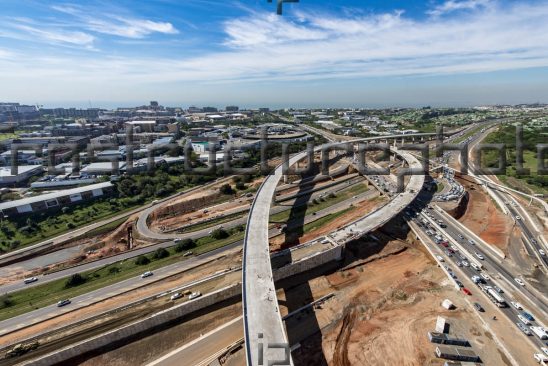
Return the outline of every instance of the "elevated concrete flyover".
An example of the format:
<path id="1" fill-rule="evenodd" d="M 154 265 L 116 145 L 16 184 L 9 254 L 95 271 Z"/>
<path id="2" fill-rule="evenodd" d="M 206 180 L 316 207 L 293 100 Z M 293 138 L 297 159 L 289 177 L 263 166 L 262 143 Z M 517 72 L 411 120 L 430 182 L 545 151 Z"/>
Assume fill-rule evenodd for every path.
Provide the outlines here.
<path id="1" fill-rule="evenodd" d="M 272 272 L 269 252 L 268 225 L 270 207 L 276 187 L 283 174 L 283 165 L 279 165 L 275 170 L 263 183 L 257 193 L 249 214 L 244 241 L 242 285 L 244 331 L 246 348 L 246 359 L 248 365 L 259 365 L 272 360 L 281 360 L 280 365 L 293 365 L 290 354 L 286 353 L 287 338 L 280 314 Z M 410 203 L 420 191 L 424 182 L 424 175 L 413 175 L 410 179 L 405 192 L 396 195 L 392 201 L 377 211 L 361 219 L 354 222 L 330 236 L 340 243 L 344 243 L 377 228 L 391 219 Z M 392 153 L 399 155 L 412 168 L 421 168 L 422 164 L 410 154 L 397 151 L 393 148 Z M 306 151 L 295 155 L 289 159 L 289 167 L 307 156 Z M 378 140 L 378 137 L 349 140 L 341 144 Z M 382 136 L 383 139 L 402 138 L 402 135 Z M 433 136 L 429 134 L 414 134 L 421 136 Z M 321 146 L 315 149 L 317 153 L 322 150 Z"/>

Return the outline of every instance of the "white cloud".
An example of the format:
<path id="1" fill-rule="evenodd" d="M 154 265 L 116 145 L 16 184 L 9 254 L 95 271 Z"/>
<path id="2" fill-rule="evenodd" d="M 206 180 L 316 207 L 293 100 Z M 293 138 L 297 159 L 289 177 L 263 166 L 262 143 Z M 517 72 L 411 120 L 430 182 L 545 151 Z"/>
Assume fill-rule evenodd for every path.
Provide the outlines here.
<path id="1" fill-rule="evenodd" d="M 24 24 L 11 24 L 12 28 L 22 31 L 33 37 L 37 37 L 49 43 L 63 43 L 88 47 L 92 46 L 93 42 L 95 38 L 91 35 L 86 33 L 77 31 L 73 32 L 69 32 L 45 28 L 39 28 Z"/>
<path id="2" fill-rule="evenodd" d="M 486 7 L 491 5 L 495 2 L 492 0 L 448 0 L 443 3 L 438 5 L 428 12 L 431 16 L 438 16 L 450 13 L 455 11 L 462 10 L 474 10 L 481 7 Z"/>
<path id="3" fill-rule="evenodd" d="M 127 16 L 121 16 L 90 9 L 74 5 L 55 5 L 50 8 L 71 15 L 78 19 L 87 30 L 99 33 L 119 36 L 129 38 L 142 38 L 152 33 L 171 34 L 176 34 L 180 32 L 170 23 L 155 21 Z M 95 15 L 90 15 L 91 12 Z"/>
<path id="4" fill-rule="evenodd" d="M 86 26 L 88 30 L 100 33 L 113 35 L 130 38 L 142 38 L 152 33 L 174 34 L 178 33 L 178 30 L 174 28 L 172 24 L 167 22 L 156 22 L 148 20 L 134 19 L 129 19 L 117 17 L 115 21 L 108 21 L 104 19 L 96 19 L 88 18 Z"/>

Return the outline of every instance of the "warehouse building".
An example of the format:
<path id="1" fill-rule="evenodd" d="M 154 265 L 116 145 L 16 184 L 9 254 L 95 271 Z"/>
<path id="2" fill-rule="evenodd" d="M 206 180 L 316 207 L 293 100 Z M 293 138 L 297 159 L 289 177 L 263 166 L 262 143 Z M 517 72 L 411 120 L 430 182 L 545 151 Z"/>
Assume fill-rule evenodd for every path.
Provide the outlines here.
<path id="1" fill-rule="evenodd" d="M 3 216 L 13 217 L 20 214 L 25 214 L 42 211 L 53 208 L 61 208 L 65 206 L 91 200 L 100 197 L 104 196 L 110 193 L 115 189 L 111 182 L 104 182 L 81 187 L 64 190 L 57 192 L 50 193 L 7 202 L 0 203 L 0 211 Z"/>
<path id="2" fill-rule="evenodd" d="M 436 347 L 435 352 L 437 357 L 446 359 L 450 360 L 470 362 L 481 362 L 480 358 L 475 352 L 470 349 L 463 348 L 451 346 L 445 346 L 441 345 Z"/>

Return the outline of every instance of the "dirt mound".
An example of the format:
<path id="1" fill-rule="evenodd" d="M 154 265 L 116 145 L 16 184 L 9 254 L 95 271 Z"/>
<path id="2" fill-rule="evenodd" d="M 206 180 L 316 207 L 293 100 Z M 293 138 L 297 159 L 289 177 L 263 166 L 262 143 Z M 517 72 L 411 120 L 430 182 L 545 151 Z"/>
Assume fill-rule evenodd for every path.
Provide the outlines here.
<path id="1" fill-rule="evenodd" d="M 495 204 L 488 195 L 480 186 L 468 179 L 459 179 L 459 182 L 465 187 L 469 194 L 468 202 L 465 213 L 459 220 L 469 229 L 481 237 L 484 241 L 497 247 L 507 253 L 508 242 L 511 235 L 513 224 L 509 218 L 497 209 Z"/>

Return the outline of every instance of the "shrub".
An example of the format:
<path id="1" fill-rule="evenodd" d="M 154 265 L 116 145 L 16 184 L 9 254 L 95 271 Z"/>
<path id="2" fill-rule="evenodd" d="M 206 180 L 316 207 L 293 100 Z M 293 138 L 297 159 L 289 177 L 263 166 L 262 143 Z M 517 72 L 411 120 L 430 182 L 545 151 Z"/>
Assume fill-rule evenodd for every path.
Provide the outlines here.
<path id="1" fill-rule="evenodd" d="M 192 248 L 196 247 L 196 243 L 192 239 L 188 238 L 182 241 L 175 246 L 175 251 L 179 253 Z"/>
<path id="2" fill-rule="evenodd" d="M 150 259 L 147 257 L 143 255 L 141 255 L 136 258 L 135 263 L 137 265 L 145 265 L 150 263 Z"/>
<path id="3" fill-rule="evenodd" d="M 245 184 L 243 182 L 239 181 L 235 184 L 236 189 L 241 190 L 245 190 L 247 188 Z"/>
<path id="4" fill-rule="evenodd" d="M 109 274 L 116 274 L 120 272 L 121 271 L 119 267 L 110 267 L 108 271 Z"/>
<path id="5" fill-rule="evenodd" d="M 229 184 L 223 184 L 219 189 L 220 193 L 226 195 L 233 194 L 234 192 L 232 188 Z"/>
<path id="6" fill-rule="evenodd" d="M 213 238 L 218 240 L 226 238 L 230 236 L 229 233 L 225 230 L 221 228 L 217 229 L 215 229 L 211 234 L 211 235 Z"/>
<path id="7" fill-rule="evenodd" d="M 12 306 L 14 303 L 10 296 L 7 294 L 3 294 L 5 295 L 0 296 L 0 308 L 6 308 Z"/>
<path id="8" fill-rule="evenodd" d="M 154 252 L 153 257 L 155 259 L 160 259 L 164 258 L 169 257 L 170 253 L 164 248 L 159 248 Z"/>
<path id="9" fill-rule="evenodd" d="M 65 288 L 69 288 L 78 286 L 86 282 L 86 279 L 78 273 L 74 274 L 66 280 L 65 284 Z"/>
<path id="10" fill-rule="evenodd" d="M 71 229 L 75 228 L 75 224 L 71 222 L 70 222 L 66 224 L 67 228 Z"/>

